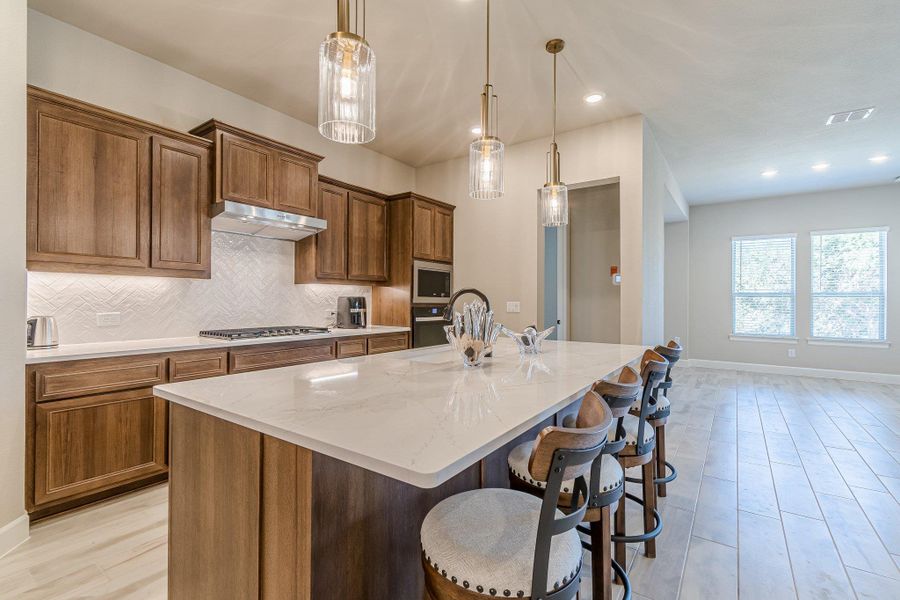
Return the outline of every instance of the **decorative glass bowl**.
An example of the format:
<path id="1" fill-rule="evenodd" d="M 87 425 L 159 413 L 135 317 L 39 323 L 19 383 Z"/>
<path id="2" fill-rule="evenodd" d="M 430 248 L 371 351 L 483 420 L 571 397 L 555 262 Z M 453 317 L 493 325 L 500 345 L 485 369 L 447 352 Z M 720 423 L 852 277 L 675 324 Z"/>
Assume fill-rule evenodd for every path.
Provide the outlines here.
<path id="1" fill-rule="evenodd" d="M 480 365 L 485 357 L 490 355 L 494 344 L 502 329 L 502 325 L 494 322 L 493 311 L 487 311 L 483 302 L 477 300 L 470 304 L 464 304 L 462 313 L 455 313 L 452 325 L 448 325 L 444 327 L 447 339 L 453 349 L 461 354 L 464 366 L 471 367 Z"/>
<path id="2" fill-rule="evenodd" d="M 502 328 L 504 333 L 515 341 L 521 354 L 540 354 L 543 340 L 553 333 L 555 326 L 552 326 L 542 331 L 538 332 L 534 326 L 529 326 L 521 333 L 515 332 L 505 327 Z"/>

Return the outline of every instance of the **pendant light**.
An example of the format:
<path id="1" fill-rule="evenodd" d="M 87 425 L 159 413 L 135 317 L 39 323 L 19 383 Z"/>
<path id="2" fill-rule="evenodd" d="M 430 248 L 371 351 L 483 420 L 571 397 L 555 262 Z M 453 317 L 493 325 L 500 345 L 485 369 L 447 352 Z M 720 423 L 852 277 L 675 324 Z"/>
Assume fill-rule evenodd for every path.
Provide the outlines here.
<path id="1" fill-rule="evenodd" d="M 490 82 L 490 0 L 486 0 L 487 6 L 486 63 L 486 78 L 481 97 L 481 128 L 480 137 L 471 142 L 469 156 L 469 195 L 475 199 L 498 199 L 504 194 L 503 167 L 504 143 L 499 139 L 498 116 L 498 98 L 493 92 L 493 87 Z"/>
<path id="2" fill-rule="evenodd" d="M 556 141 L 557 85 L 557 54 L 563 50 L 565 44 L 562 39 L 554 39 L 547 42 L 545 47 L 547 52 L 553 55 L 553 119 L 552 138 L 550 150 L 547 156 L 547 181 L 541 191 L 542 224 L 546 227 L 555 227 L 567 225 L 568 221 L 567 187 L 560 180 L 560 158 Z"/>
<path id="3" fill-rule="evenodd" d="M 357 26 L 355 32 L 350 32 L 350 0 L 337 0 L 337 31 L 329 35 L 321 44 L 319 54 L 319 81 L 318 126 L 320 133 L 326 138 L 339 143 L 358 144 L 370 142 L 375 138 L 375 55 L 365 39 L 365 0 L 363 0 L 362 36 Z M 360 10 L 356 1 L 356 21 L 358 26 Z"/>

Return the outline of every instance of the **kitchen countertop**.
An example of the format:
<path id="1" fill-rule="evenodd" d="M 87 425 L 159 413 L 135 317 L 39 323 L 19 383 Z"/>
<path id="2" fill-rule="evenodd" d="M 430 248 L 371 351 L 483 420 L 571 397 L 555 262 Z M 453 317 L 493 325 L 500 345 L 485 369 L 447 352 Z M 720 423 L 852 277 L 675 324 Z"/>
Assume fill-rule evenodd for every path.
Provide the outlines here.
<path id="1" fill-rule="evenodd" d="M 593 382 L 640 358 L 644 346 L 545 341 L 543 354 L 521 357 L 511 340 L 499 340 L 493 356 L 480 367 L 464 368 L 460 356 L 445 345 L 163 385 L 154 388 L 156 396 L 381 474 L 423 488 L 436 487 L 581 397 Z"/>
<path id="2" fill-rule="evenodd" d="M 233 341 L 198 337 L 199 336 L 74 344 L 63 344 L 57 348 L 26 350 L 26 364 L 31 364 L 86 359 L 193 350 L 203 350 L 272 343 L 278 343 L 368 335 L 405 332 L 411 331 L 409 327 L 377 326 L 361 329 L 333 329 L 327 334 L 315 334 L 246 339 Z"/>

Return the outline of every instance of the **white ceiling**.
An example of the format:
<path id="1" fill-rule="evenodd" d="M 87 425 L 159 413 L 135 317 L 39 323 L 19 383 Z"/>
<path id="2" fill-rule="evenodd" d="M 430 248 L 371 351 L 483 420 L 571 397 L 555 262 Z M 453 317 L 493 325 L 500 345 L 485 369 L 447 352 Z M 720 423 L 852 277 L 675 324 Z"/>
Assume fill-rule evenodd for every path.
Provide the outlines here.
<path id="1" fill-rule="evenodd" d="M 560 131 L 565 131 L 635 113 L 646 114 L 687 200 L 692 204 L 890 182 L 900 171 L 900 0 L 764 0 L 756 2 L 729 0 L 494 0 L 493 81 L 500 97 L 502 138 L 509 144 L 550 134 L 550 61 L 542 46 L 551 37 L 563 37 L 567 43 L 560 72 Z M 318 44 L 335 26 L 334 0 L 78 0 L 29 0 L 33 8 L 311 123 L 316 122 Z M 484 75 L 483 0 L 370 0 L 367 36 L 378 57 L 378 132 L 371 148 L 417 167 L 464 154 L 478 119 L 478 96 Z M 825 120 L 832 112 L 877 105 L 870 120 L 826 128 Z M 608 94 L 600 105 L 585 106 L 582 95 L 596 89 Z M 879 152 L 894 156 L 880 167 L 866 160 Z M 776 178 L 761 179 L 760 171 L 772 167 L 780 170 Z M 809 166 L 823 160 L 833 167 L 817 174 Z"/>

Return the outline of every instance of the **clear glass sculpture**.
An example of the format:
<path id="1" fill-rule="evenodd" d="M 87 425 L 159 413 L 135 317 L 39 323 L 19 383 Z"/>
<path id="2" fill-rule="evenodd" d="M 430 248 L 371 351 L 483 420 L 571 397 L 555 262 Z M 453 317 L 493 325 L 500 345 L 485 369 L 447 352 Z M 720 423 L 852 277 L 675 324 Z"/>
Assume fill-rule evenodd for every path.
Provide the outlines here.
<path id="1" fill-rule="evenodd" d="M 535 326 L 529 326 L 521 333 L 515 332 L 505 327 L 501 331 L 516 342 L 518 349 L 521 354 L 537 354 L 541 352 L 543 340 L 553 333 L 555 326 L 552 326 L 538 333 Z"/>
<path id="2" fill-rule="evenodd" d="M 447 339 L 453 349 L 461 354 L 464 366 L 471 367 L 480 365 L 485 357 L 492 352 L 494 344 L 502 329 L 502 325 L 494 322 L 493 311 L 486 310 L 485 304 L 478 299 L 470 304 L 464 304 L 462 313 L 455 313 L 452 325 L 448 325 L 444 327 Z"/>

